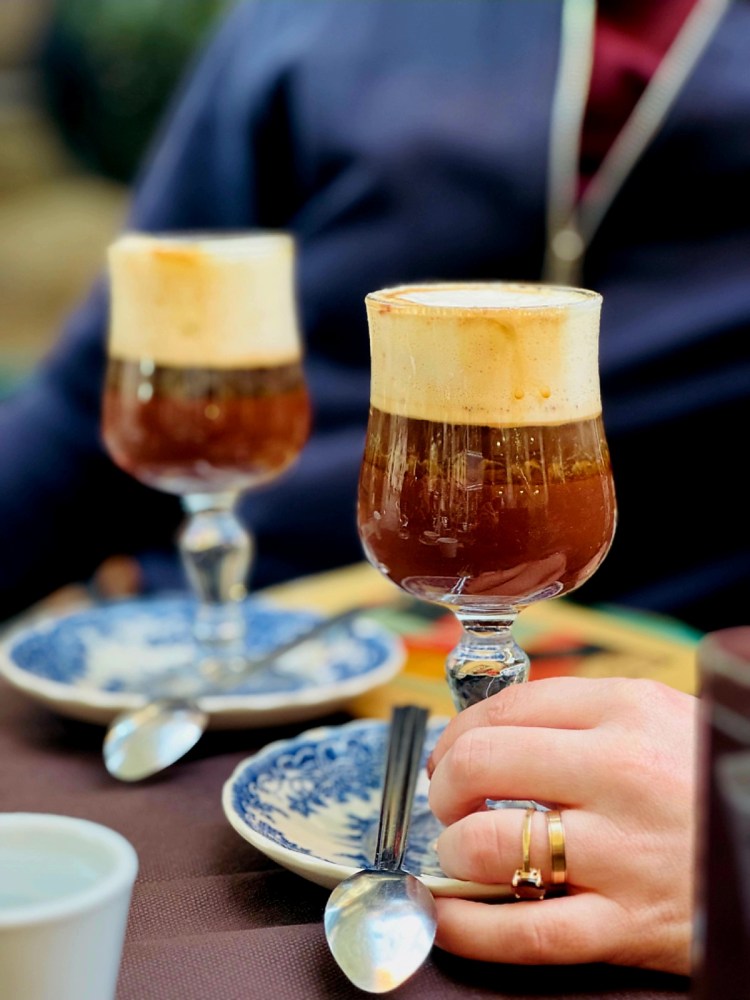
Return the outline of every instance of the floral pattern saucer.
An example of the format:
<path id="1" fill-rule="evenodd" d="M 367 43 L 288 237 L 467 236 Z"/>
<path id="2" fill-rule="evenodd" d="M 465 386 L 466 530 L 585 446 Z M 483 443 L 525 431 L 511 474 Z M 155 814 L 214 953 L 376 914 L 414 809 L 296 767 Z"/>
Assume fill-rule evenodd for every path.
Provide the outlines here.
<path id="1" fill-rule="evenodd" d="M 274 742 L 239 764 L 223 787 L 222 804 L 229 823 L 247 841 L 282 866 L 319 885 L 330 888 L 370 863 L 375 851 L 388 724 L 380 720 L 357 720 L 340 726 L 315 728 L 291 739 Z M 508 885 L 489 885 L 446 878 L 441 869 L 433 846 L 442 826 L 429 810 L 427 798 L 428 780 L 424 766 L 418 781 L 404 864 L 405 869 L 421 877 L 434 894 L 469 898 L 513 898 Z M 429 722 L 424 754 L 424 764 L 447 720 L 433 719 Z"/>
<path id="2" fill-rule="evenodd" d="M 133 708 L 159 693 L 194 695 L 206 684 L 195 672 L 199 651 L 189 627 L 195 605 L 189 597 L 169 596 L 113 601 L 23 625 L 8 635 L 0 646 L 0 673 L 14 686 L 65 715 L 106 725 L 119 711 Z M 342 707 L 348 700 L 391 679 L 402 667 L 405 657 L 402 639 L 362 614 L 332 627 L 329 631 L 281 657 L 273 666 L 259 671 L 230 690 L 201 695 L 201 706 L 209 712 L 211 728 L 283 724 L 318 717 Z M 263 599 L 252 598 L 246 602 L 246 651 L 251 658 L 260 656 L 311 628 L 321 617 L 318 612 L 277 607 Z"/>

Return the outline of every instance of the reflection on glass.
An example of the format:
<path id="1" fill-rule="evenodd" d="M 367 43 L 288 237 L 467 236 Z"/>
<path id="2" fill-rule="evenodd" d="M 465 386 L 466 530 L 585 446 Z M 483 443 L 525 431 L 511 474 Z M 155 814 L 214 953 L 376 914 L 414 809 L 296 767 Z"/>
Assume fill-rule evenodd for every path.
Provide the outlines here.
<path id="1" fill-rule="evenodd" d="M 455 703 L 460 709 L 528 677 L 529 658 L 513 639 L 512 626 L 519 612 L 532 602 L 569 593 L 586 581 L 600 565 L 611 545 L 616 521 L 614 486 L 602 419 L 598 367 L 599 295 L 590 291 L 541 285 L 498 283 L 412 286 L 382 290 L 367 297 L 372 367 L 370 414 L 359 486 L 358 526 L 366 557 L 400 588 L 417 598 L 450 607 L 463 626 L 462 639 L 447 661 L 447 677 Z"/>
<path id="2" fill-rule="evenodd" d="M 187 575 L 200 601 L 194 629 L 209 658 L 235 662 L 241 653 L 243 628 L 241 608 L 251 556 L 251 538 L 233 513 L 239 495 L 277 478 L 297 458 L 309 435 L 310 407 L 304 375 L 294 287 L 294 242 L 287 233 L 262 233 L 158 235 L 126 233 L 110 246 L 111 316 L 103 410 L 103 440 L 112 457 L 125 471 L 151 487 L 180 496 L 188 516 L 180 536 L 180 548 Z"/>

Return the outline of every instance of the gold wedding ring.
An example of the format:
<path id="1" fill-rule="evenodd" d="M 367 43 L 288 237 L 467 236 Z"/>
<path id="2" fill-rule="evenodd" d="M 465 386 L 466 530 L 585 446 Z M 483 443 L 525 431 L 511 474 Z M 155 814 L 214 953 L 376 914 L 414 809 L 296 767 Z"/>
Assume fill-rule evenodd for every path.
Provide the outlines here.
<path id="1" fill-rule="evenodd" d="M 557 885 L 565 883 L 567 878 L 567 874 L 564 830 L 560 810 L 549 810 L 546 814 L 547 827 L 551 859 L 551 883 Z"/>
<path id="2" fill-rule="evenodd" d="M 512 880 L 512 885 L 516 898 L 520 900 L 539 900 L 544 898 L 546 890 L 540 869 L 531 867 L 530 858 L 532 824 L 535 808 L 527 808 L 524 815 L 522 831 L 522 866 L 515 871 Z"/>

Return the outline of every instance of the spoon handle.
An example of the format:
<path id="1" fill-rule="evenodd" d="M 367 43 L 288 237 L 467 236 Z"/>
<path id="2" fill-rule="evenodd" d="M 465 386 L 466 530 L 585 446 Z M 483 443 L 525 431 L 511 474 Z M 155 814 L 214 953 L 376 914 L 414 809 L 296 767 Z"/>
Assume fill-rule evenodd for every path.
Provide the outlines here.
<path id="1" fill-rule="evenodd" d="M 179 673 L 163 678 L 156 678 L 152 684 L 142 684 L 137 691 L 148 702 L 159 700 L 198 700 L 207 696 L 231 693 L 259 672 L 275 665 L 283 656 L 310 641 L 324 635 L 329 631 L 362 615 L 368 608 L 356 607 L 322 618 L 309 628 L 259 656 L 249 659 L 237 669 L 226 669 L 211 676 L 192 676 L 188 678 Z"/>
<path id="2" fill-rule="evenodd" d="M 373 866 L 377 870 L 397 871 L 401 866 L 406 846 L 406 834 L 410 818 L 416 782 L 420 766 L 428 713 L 426 709 L 415 706 L 401 706 L 393 709 L 391 720 L 376 849 Z"/>

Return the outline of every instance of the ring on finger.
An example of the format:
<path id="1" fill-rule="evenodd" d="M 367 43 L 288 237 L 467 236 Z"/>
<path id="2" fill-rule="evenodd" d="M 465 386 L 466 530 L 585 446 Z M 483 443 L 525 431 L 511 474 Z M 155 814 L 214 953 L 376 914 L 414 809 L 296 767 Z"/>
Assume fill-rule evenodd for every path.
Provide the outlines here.
<path id="1" fill-rule="evenodd" d="M 540 869 L 532 867 L 530 861 L 532 821 L 536 810 L 532 808 L 526 808 L 524 816 L 522 830 L 522 866 L 515 871 L 511 882 L 516 898 L 520 900 L 543 900 L 546 890 Z"/>
<path id="2" fill-rule="evenodd" d="M 567 868 L 564 829 L 560 810 L 548 810 L 546 814 L 547 827 L 551 861 L 551 884 L 558 885 L 565 883 L 567 879 Z"/>

